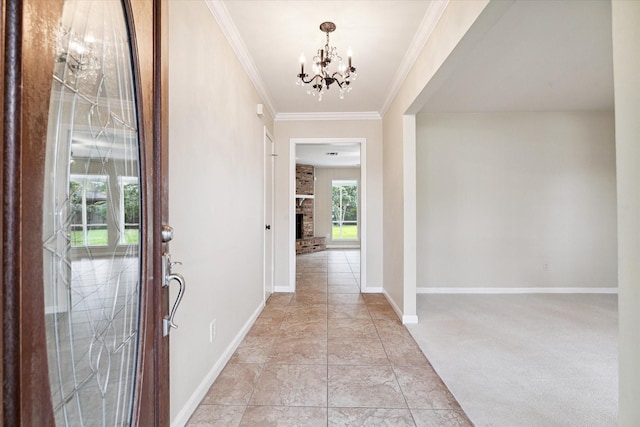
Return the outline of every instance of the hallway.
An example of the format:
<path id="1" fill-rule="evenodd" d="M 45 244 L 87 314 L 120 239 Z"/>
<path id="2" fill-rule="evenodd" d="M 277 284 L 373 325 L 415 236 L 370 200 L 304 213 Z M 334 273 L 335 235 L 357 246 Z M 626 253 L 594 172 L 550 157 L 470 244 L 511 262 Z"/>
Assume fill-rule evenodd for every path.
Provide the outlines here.
<path id="1" fill-rule="evenodd" d="M 189 426 L 472 426 L 466 416 L 382 295 L 359 293 L 359 250 L 330 250 L 297 257 L 297 290 L 295 294 L 273 294 L 262 313 L 189 421 Z"/>

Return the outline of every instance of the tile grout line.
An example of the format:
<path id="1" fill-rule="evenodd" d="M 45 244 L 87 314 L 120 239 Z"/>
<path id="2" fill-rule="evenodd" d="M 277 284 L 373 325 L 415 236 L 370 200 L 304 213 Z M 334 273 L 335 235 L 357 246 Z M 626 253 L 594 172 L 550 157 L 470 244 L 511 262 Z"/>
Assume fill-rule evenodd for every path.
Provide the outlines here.
<path id="1" fill-rule="evenodd" d="M 327 293 L 326 304 L 327 315 L 326 322 L 326 359 L 326 410 L 326 423 L 327 427 L 328 427 L 329 423 L 329 360 L 328 362 L 329 354 L 329 318 L 328 314 L 329 308 L 329 290 L 328 286 L 329 278 L 329 263 L 327 257 L 326 264 L 326 282 L 325 284 Z"/>

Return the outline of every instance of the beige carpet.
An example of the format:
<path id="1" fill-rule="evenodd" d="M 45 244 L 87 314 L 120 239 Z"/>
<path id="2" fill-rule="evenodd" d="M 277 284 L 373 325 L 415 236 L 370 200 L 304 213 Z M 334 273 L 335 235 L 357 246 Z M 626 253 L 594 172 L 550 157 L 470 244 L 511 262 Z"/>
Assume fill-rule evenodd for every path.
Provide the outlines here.
<path id="1" fill-rule="evenodd" d="M 419 294 L 417 306 L 419 324 L 407 327 L 432 364 L 476 426 L 512 427 L 517 426 L 592 426 L 603 427 L 617 425 L 618 379 L 617 316 L 617 295 L 467 295 Z"/>

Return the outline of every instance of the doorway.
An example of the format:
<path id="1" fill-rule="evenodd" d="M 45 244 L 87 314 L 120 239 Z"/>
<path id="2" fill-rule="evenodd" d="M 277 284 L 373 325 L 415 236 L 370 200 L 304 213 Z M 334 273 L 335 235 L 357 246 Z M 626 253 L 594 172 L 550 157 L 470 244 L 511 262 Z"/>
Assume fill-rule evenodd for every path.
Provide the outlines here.
<path id="1" fill-rule="evenodd" d="M 326 187 L 326 191 L 315 192 L 312 198 L 314 202 L 312 210 L 314 219 L 311 226 L 311 232 L 314 237 L 321 238 L 328 249 L 337 248 L 359 250 L 358 258 L 359 284 L 360 292 L 366 292 L 366 167 L 366 138 L 295 138 L 290 140 L 290 192 L 289 267 L 289 280 L 291 292 L 295 290 L 296 285 L 296 235 L 299 231 L 296 207 L 310 195 L 296 193 L 296 165 L 300 164 L 313 166 L 314 186 Z M 358 182 L 358 225 L 359 239 L 342 240 L 333 239 L 332 184 L 335 178 L 346 174 L 348 180 Z"/>

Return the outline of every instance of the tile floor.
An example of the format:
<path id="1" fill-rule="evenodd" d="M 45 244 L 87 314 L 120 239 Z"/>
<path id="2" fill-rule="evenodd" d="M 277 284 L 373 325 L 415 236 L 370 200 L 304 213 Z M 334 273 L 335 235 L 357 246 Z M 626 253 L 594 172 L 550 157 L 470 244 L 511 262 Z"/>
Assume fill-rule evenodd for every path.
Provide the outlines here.
<path id="1" fill-rule="evenodd" d="M 295 294 L 272 294 L 262 313 L 189 421 L 187 426 L 439 426 L 468 426 L 472 425 L 452 395 L 436 373 L 382 294 L 359 294 L 359 250 L 329 250 L 297 257 L 297 288 Z"/>

